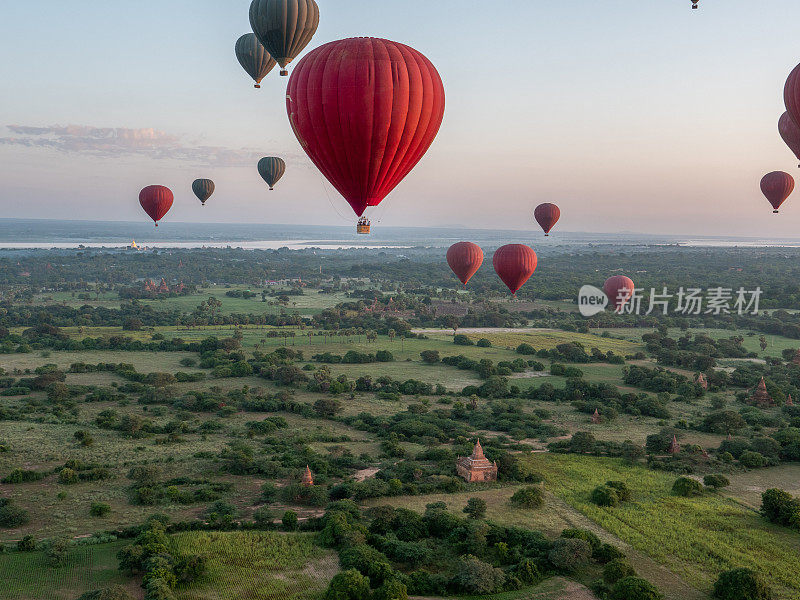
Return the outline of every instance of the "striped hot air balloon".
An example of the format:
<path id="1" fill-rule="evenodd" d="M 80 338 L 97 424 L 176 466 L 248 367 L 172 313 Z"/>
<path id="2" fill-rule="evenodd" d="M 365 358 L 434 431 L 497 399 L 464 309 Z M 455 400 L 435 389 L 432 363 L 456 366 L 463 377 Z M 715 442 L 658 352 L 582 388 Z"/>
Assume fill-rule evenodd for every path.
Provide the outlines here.
<path id="1" fill-rule="evenodd" d="M 284 174 L 286 169 L 286 165 L 283 159 L 276 157 L 265 157 L 260 160 L 258 164 L 258 171 L 261 176 L 268 185 L 270 190 L 274 190 L 274 185 L 281 179 Z"/>

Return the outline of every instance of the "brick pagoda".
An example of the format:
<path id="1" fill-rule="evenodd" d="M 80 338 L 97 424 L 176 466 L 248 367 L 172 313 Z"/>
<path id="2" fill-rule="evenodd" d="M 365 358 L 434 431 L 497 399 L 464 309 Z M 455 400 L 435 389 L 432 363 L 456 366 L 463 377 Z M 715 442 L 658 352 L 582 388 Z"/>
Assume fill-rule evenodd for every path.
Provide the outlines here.
<path id="1" fill-rule="evenodd" d="M 472 455 L 468 457 L 458 457 L 456 465 L 457 474 L 469 482 L 497 481 L 498 469 L 496 462 L 492 463 L 485 457 L 479 439 L 474 448 Z"/>
<path id="2" fill-rule="evenodd" d="M 769 407 L 774 406 L 774 402 L 768 393 L 765 382 L 764 377 L 762 377 L 755 389 L 749 403 L 761 407 Z"/>

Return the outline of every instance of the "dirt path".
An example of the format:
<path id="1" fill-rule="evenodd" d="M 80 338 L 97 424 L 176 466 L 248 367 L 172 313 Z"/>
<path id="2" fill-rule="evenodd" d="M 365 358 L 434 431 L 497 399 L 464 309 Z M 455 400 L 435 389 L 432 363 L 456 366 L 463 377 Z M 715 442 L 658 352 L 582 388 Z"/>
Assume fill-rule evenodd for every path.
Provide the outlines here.
<path id="1" fill-rule="evenodd" d="M 501 333 L 527 333 L 554 332 L 558 330 L 550 328 L 500 328 L 484 327 L 482 328 L 459 328 L 456 333 L 463 334 Z M 412 332 L 416 334 L 452 334 L 452 329 L 413 329 Z"/>

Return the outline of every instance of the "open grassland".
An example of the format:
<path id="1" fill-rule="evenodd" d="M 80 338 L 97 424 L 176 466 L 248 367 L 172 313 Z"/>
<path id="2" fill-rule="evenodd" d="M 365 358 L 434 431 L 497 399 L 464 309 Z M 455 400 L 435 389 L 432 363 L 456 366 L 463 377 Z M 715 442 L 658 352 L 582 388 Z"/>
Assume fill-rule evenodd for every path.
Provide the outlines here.
<path id="1" fill-rule="evenodd" d="M 763 492 L 771 488 L 777 488 L 785 490 L 795 496 L 800 496 L 800 464 L 782 464 L 778 466 L 754 470 L 728 475 L 731 485 L 724 492 L 756 510 L 760 509 Z"/>
<path id="2" fill-rule="evenodd" d="M 125 543 L 116 541 L 115 543 L 92 546 L 80 546 L 69 549 L 65 565 L 57 568 L 51 566 L 44 552 L 31 552 L 0 554 L 0 597 L 4 600 L 74 600 L 84 592 L 115 585 L 124 585 L 137 599 L 142 597 L 138 582 L 123 575 L 118 569 L 117 552 Z"/>
<path id="3" fill-rule="evenodd" d="M 474 341 L 484 338 L 490 340 L 494 346 L 512 349 L 523 343 L 529 344 L 536 349 L 551 349 L 562 343 L 577 342 L 581 344 L 588 350 L 595 347 L 604 352 L 612 351 L 617 354 L 625 355 L 634 353 L 642 349 L 642 344 L 629 340 L 620 340 L 602 337 L 598 335 L 569 332 L 547 329 L 507 329 L 482 328 L 478 329 L 464 329 L 457 332 L 465 335 Z M 432 339 L 452 338 L 452 333 L 444 330 L 419 330 Z"/>
<path id="4" fill-rule="evenodd" d="M 691 328 L 684 330 L 676 328 L 669 328 L 668 333 L 669 337 L 678 338 L 687 333 L 706 335 L 714 339 L 723 339 L 741 335 L 744 339 L 743 346 L 746 350 L 756 353 L 760 358 L 771 357 L 781 357 L 782 350 L 800 348 L 800 340 L 793 339 L 778 335 L 764 334 L 757 332 L 710 328 Z M 621 338 L 628 341 L 641 343 L 641 336 L 647 333 L 652 333 L 655 329 L 645 328 L 613 328 L 592 330 L 599 334 L 606 332 L 614 338 Z M 767 349 L 762 351 L 760 347 L 760 338 L 762 334 L 767 342 Z"/>
<path id="5" fill-rule="evenodd" d="M 668 568 L 701 589 L 709 589 L 719 573 L 732 568 L 745 567 L 761 572 L 772 584 L 779 598 L 800 598 L 800 576 L 796 570 L 797 554 L 800 549 L 800 535 L 790 530 L 769 524 L 756 512 L 722 495 L 708 494 L 698 498 L 675 497 L 670 491 L 676 475 L 652 471 L 639 466 L 629 466 L 618 460 L 568 455 L 532 454 L 525 459 L 526 467 L 544 475 L 547 488 L 567 504 L 605 529 Z M 588 500 L 592 489 L 608 480 L 624 481 L 633 491 L 633 499 L 615 508 L 598 507 Z"/>
<path id="6" fill-rule="evenodd" d="M 173 539 L 178 552 L 203 555 L 207 558 L 208 571 L 200 580 L 183 589 L 178 589 L 175 593 L 177 600 L 299 600 L 320 598 L 329 581 L 338 570 L 338 560 L 334 552 L 315 547 L 311 535 L 249 532 L 213 533 L 199 532 L 191 532 L 176 535 Z"/>

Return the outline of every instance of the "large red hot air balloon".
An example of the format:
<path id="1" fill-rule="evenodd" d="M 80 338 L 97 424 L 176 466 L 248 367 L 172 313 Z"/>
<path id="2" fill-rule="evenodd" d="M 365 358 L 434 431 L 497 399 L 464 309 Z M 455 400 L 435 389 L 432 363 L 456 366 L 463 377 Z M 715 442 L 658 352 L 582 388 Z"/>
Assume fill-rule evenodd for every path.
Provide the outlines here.
<path id="1" fill-rule="evenodd" d="M 788 112 L 784 112 L 779 120 L 778 129 L 781 136 L 786 144 L 799 160 L 800 158 L 800 128 Z"/>
<path id="2" fill-rule="evenodd" d="M 538 206 L 533 213 L 536 220 L 545 232 L 545 236 L 549 236 L 549 232 L 553 228 L 560 218 L 560 210 L 558 206 L 552 203 L 545 203 Z"/>
<path id="3" fill-rule="evenodd" d="M 619 275 L 609 278 L 604 284 L 603 289 L 611 304 L 614 308 L 616 312 L 620 312 L 623 307 L 630 299 L 633 295 L 635 289 L 634 282 L 628 277 Z"/>
<path id="4" fill-rule="evenodd" d="M 784 100 L 786 108 L 795 123 L 800 124 L 800 63 L 791 72 L 787 79 L 784 90 Z"/>
<path id="5" fill-rule="evenodd" d="M 157 185 L 152 185 L 141 190 L 139 197 L 140 204 L 145 211 L 154 221 L 157 228 L 159 222 L 168 212 L 172 206 L 174 200 L 174 196 L 171 190 L 165 186 Z"/>
<path id="6" fill-rule="evenodd" d="M 774 209 L 773 213 L 778 213 L 780 207 L 791 194 L 794 188 L 795 184 L 794 180 L 791 175 L 782 171 L 777 171 L 766 174 L 762 179 L 760 185 L 763 193 Z"/>
<path id="7" fill-rule="evenodd" d="M 307 54 L 294 69 L 287 89 L 287 109 L 293 130 L 307 154 L 323 174 L 344 197 L 359 217 L 368 206 L 376 206 L 401 182 L 423 157 L 437 134 L 444 116 L 445 96 L 442 81 L 433 64 L 421 53 L 406 45 L 378 38 L 352 38 L 328 43 Z"/>
<path id="8" fill-rule="evenodd" d="M 484 258 L 484 254 L 481 248 L 476 244 L 469 242 L 458 242 L 449 248 L 447 252 L 447 262 L 454 273 L 465 286 L 472 277 L 482 265 Z"/>
<path id="9" fill-rule="evenodd" d="M 493 266 L 500 279 L 505 283 L 514 295 L 523 286 L 536 270 L 538 261 L 537 256 L 533 249 L 525 245 L 519 244 L 511 244 L 498 248 L 493 257 Z"/>

